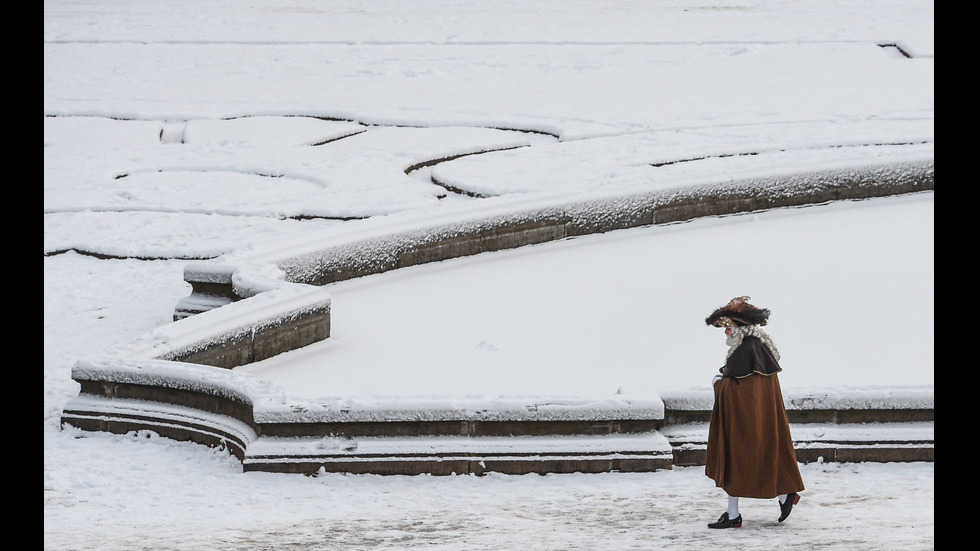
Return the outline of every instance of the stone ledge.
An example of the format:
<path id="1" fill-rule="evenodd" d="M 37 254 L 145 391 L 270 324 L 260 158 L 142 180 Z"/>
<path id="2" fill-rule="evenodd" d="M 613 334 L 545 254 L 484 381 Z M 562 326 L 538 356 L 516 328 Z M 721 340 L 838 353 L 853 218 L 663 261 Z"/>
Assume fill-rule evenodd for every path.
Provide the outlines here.
<path id="1" fill-rule="evenodd" d="M 282 270 L 286 281 L 318 286 L 425 263 L 536 244 L 564 238 L 651 225 L 680 222 L 698 218 L 839 201 L 871 198 L 934 190 L 934 160 L 817 171 L 699 185 L 690 188 L 631 193 L 618 196 L 600 196 L 537 207 L 515 204 L 511 212 L 488 214 L 462 212 L 434 221 L 418 220 L 414 228 L 404 220 L 385 231 L 384 227 L 370 226 L 365 228 L 374 238 L 358 234 L 261 253 L 238 259 L 191 263 L 185 269 L 184 278 L 192 287 L 192 294 L 178 302 L 173 319 L 181 319 L 240 299 L 251 291 L 233 283 L 240 264 L 269 263 Z"/>
<path id="2" fill-rule="evenodd" d="M 211 414 L 192 406 L 176 406 L 171 403 L 119 398 L 106 399 L 102 397 L 83 393 L 73 399 L 62 415 L 62 424 L 72 426 L 81 430 L 125 434 L 145 431 L 178 441 L 189 441 L 212 447 L 226 449 L 240 460 L 245 460 L 248 446 L 258 438 L 251 425 L 234 415 Z"/>
<path id="3" fill-rule="evenodd" d="M 509 474 L 630 471 L 637 472 L 672 468 L 670 444 L 656 430 L 644 433 L 624 435 L 614 434 L 601 436 L 581 435 L 526 437 L 479 437 L 457 436 L 442 437 L 338 438 L 270 438 L 257 442 L 243 464 L 245 470 L 264 470 L 312 475 L 322 472 L 341 472 L 383 474 L 483 474 L 489 472 Z"/>
<path id="4" fill-rule="evenodd" d="M 534 457 L 491 456 L 434 458 L 430 457 L 390 457 L 361 459 L 339 458 L 319 458 L 298 462 L 266 463 L 259 460 L 243 463 L 243 470 L 301 474 L 311 476 L 323 473 L 374 474 L 381 475 L 460 475 L 464 474 L 483 475 L 491 472 L 516 475 L 531 474 L 601 473 L 610 472 L 648 472 L 672 469 L 671 457 L 660 456 L 618 457 L 572 456 L 553 457 L 538 455 Z"/>

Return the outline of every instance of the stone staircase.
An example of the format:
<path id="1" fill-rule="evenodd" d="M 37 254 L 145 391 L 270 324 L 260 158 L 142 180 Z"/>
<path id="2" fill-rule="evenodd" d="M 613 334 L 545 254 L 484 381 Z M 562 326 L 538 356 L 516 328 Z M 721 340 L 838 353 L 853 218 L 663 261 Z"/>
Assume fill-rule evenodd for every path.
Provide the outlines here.
<path id="1" fill-rule="evenodd" d="M 63 411 L 62 423 L 85 430 L 124 433 L 149 430 L 169 438 L 224 448 L 242 460 L 243 470 L 314 475 L 323 472 L 417 475 L 566 473 L 642 472 L 703 465 L 712 397 L 709 391 L 667 394 L 644 401 L 567 399 L 546 401 L 516 399 L 511 403 L 457 403 L 437 408 L 415 408 L 393 401 L 383 409 L 303 403 L 283 400 L 236 371 L 193 364 L 170 364 L 166 376 L 146 377 L 144 363 L 101 365 L 79 361 L 72 374 L 83 388 Z M 788 395 L 786 401 L 799 462 L 887 462 L 934 461 L 934 406 L 932 389 L 907 389 L 887 395 Z"/>

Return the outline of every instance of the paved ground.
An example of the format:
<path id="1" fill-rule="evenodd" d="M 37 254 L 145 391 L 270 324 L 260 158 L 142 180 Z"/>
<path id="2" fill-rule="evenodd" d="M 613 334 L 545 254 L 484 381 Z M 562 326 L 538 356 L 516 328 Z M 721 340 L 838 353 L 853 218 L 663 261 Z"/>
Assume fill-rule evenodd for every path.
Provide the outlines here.
<path id="1" fill-rule="evenodd" d="M 935 548 L 934 463 L 811 463 L 800 466 L 807 488 L 789 520 L 779 524 L 776 500 L 740 500 L 745 524 L 738 530 L 710 530 L 705 527 L 723 512 L 727 498 L 696 466 L 657 472 L 553 475 L 423 476 L 327 475 L 315 477 L 240 472 L 237 461 L 189 444 L 103 435 L 73 441 L 79 456 L 104 455 L 105 461 L 92 462 L 88 472 L 73 474 L 71 492 L 45 491 L 45 507 L 59 510 L 57 518 L 45 517 L 45 550 L 131 551 L 135 549 L 228 550 L 314 549 L 344 551 L 400 549 L 535 551 L 658 549 L 696 550 L 709 549 L 773 550 L 780 547 L 829 550 L 927 550 Z M 181 474 L 192 485 L 180 491 L 188 499 L 187 507 L 169 506 L 173 501 L 150 473 L 162 470 Z M 97 484 L 111 471 L 132 488 L 122 500 Z"/>

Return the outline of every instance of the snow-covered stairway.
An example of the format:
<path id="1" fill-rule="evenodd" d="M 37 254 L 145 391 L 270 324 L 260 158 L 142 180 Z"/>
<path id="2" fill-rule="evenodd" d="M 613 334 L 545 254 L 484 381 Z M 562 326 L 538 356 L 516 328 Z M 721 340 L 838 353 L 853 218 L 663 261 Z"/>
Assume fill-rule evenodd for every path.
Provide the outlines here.
<path id="1" fill-rule="evenodd" d="M 79 362 L 72 371 L 82 390 L 64 409 L 63 423 L 80 429 L 124 434 L 143 431 L 228 449 L 242 461 L 243 470 L 315 475 L 320 472 L 435 475 L 499 473 L 640 472 L 703 464 L 712 399 L 710 391 L 666 393 L 646 401 L 619 397 L 597 399 L 524 397 L 488 400 L 448 398 L 442 403 L 430 399 L 418 404 L 407 398 L 358 400 L 349 398 L 317 403 L 286 398 L 277 388 L 231 370 L 202 365 L 156 360 L 113 360 Z M 893 388 L 862 391 L 789 393 L 785 398 L 798 459 L 802 462 L 889 462 L 934 461 L 934 400 L 932 388 Z"/>
<path id="2" fill-rule="evenodd" d="M 495 471 L 508 474 L 629 471 L 649 471 L 672 468 L 672 446 L 659 431 L 663 422 L 663 403 L 659 398 L 643 401 L 612 398 L 544 398 L 536 396 L 486 399 L 453 397 L 416 403 L 409 398 L 390 398 L 384 401 L 346 398 L 330 403 L 306 403 L 301 406 L 258 408 L 254 418 L 260 437 L 248 447 L 243 463 L 243 469 L 310 474 L 334 472 L 389 474 L 481 474 Z"/>

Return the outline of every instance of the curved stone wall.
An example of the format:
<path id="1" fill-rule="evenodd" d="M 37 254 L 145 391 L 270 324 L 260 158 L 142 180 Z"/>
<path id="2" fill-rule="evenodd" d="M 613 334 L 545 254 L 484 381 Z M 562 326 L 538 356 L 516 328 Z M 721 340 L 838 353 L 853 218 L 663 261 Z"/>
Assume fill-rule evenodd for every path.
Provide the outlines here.
<path id="1" fill-rule="evenodd" d="M 400 221 L 389 229 L 382 226 L 352 236 L 312 242 L 234 259 L 191 263 L 185 269 L 184 278 L 192 287 L 192 294 L 178 303 L 173 319 L 179 319 L 232 302 L 255 293 L 237 272 L 251 265 L 275 265 L 285 281 L 317 286 L 420 264 L 551 241 L 564 238 L 657 224 L 680 222 L 697 218 L 796 206 L 896 195 L 934 189 L 934 159 L 927 160 L 808 172 L 620 195 L 544 201 L 542 205 L 518 203 L 508 211 L 465 211 L 436 220 Z"/>

